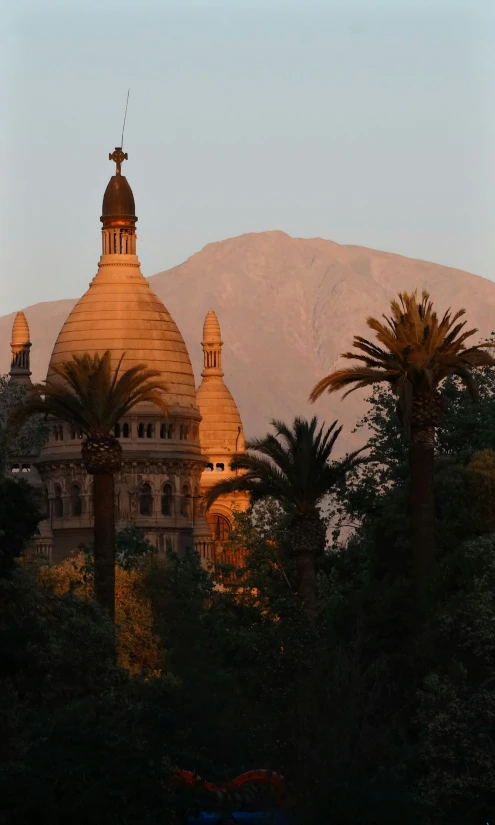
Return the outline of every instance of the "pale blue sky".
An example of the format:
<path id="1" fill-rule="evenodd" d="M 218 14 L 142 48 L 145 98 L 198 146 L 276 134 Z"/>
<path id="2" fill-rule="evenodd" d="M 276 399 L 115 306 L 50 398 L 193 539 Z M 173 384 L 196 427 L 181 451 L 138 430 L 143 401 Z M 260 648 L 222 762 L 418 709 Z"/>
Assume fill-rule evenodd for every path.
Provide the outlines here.
<path id="1" fill-rule="evenodd" d="M 179 263 L 208 243 L 246 232 L 281 229 L 295 236 L 315 236 L 397 252 L 462 268 L 495 279 L 494 223 L 495 219 L 495 19 L 492 0 L 397 0 L 385 2 L 267 0 L 261 3 L 156 0 L 152 2 L 73 0 L 59 3 L 19 0 L 0 19 L 1 118 L 0 123 L 0 315 L 36 302 L 81 295 L 95 273 L 100 250 L 99 221 L 102 194 L 113 169 L 107 155 L 119 142 L 126 92 L 132 87 L 124 146 L 130 157 L 124 167 L 137 199 L 140 261 L 147 276 Z"/>

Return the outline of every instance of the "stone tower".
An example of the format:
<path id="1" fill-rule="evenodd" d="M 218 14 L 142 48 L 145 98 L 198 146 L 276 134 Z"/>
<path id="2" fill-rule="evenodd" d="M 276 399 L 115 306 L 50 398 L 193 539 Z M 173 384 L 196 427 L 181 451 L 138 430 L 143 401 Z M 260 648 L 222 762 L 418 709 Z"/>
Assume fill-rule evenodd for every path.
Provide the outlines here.
<path id="1" fill-rule="evenodd" d="M 31 383 L 30 358 L 30 351 L 31 345 L 29 327 L 24 312 L 20 311 L 15 318 L 12 331 L 11 349 L 12 355 L 11 359 L 10 380 L 14 381 L 19 384 L 23 384 L 29 387 Z"/>
<path id="2" fill-rule="evenodd" d="M 204 368 L 202 374 L 202 381 L 196 393 L 198 406 L 201 414 L 200 439 L 203 454 L 208 457 L 208 463 L 201 476 L 201 491 L 205 492 L 221 479 L 231 475 L 230 462 L 233 454 L 245 451 L 245 440 L 241 418 L 236 404 L 223 379 L 222 358 L 222 341 L 220 327 L 216 313 L 211 310 L 206 315 L 203 331 Z M 206 515 L 212 531 L 213 540 L 217 543 L 226 540 L 232 527 L 233 510 L 245 511 L 249 503 L 249 494 L 242 492 L 236 492 L 231 494 L 222 496 L 214 503 Z"/>

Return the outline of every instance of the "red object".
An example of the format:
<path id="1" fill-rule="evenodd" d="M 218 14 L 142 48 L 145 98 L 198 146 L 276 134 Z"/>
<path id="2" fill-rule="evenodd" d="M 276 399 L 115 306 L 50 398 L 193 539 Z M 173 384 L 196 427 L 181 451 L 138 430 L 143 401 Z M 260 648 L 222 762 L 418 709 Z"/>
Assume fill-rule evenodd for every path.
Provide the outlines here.
<path id="1" fill-rule="evenodd" d="M 238 788 L 247 782 L 272 785 L 276 790 L 279 801 L 282 800 L 284 788 L 283 783 L 283 778 L 279 775 L 270 770 L 262 769 L 253 770 L 243 773 L 224 785 L 219 785 L 209 782 L 204 782 L 200 776 L 189 771 L 177 769 L 173 773 L 174 779 L 191 787 L 200 783 L 208 790 L 215 793 L 224 793 Z"/>

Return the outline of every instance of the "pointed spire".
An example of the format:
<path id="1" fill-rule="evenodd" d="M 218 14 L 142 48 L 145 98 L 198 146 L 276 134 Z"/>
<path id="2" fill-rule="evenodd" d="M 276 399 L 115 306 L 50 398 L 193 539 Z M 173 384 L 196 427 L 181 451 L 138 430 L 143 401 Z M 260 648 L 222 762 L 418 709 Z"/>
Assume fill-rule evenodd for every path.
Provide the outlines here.
<path id="1" fill-rule="evenodd" d="M 31 384 L 30 378 L 31 374 L 30 367 L 30 351 L 31 345 L 29 327 L 24 312 L 20 311 L 16 315 L 13 326 L 12 331 L 11 349 L 12 353 L 10 374 L 10 378 L 20 383 Z"/>
<path id="2" fill-rule="evenodd" d="M 202 373 L 202 377 L 213 376 L 223 377 L 221 358 L 222 358 L 222 349 L 223 343 L 221 339 L 221 334 L 219 322 L 215 312 L 211 309 L 206 316 L 203 329 L 203 339 L 202 344 L 204 355 L 204 368 Z"/>

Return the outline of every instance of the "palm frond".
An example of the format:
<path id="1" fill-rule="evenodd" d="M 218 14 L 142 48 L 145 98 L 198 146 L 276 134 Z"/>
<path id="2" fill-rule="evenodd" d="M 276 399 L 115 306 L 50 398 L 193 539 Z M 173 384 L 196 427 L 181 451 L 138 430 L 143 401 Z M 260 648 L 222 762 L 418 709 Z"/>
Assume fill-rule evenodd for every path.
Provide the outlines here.
<path id="1" fill-rule="evenodd" d="M 413 293 L 402 292 L 390 303 L 390 316 L 383 315 L 383 321 L 371 317 L 367 318 L 367 326 L 375 332 L 377 344 L 361 336 L 354 336 L 354 350 L 341 354 L 344 358 L 360 364 L 346 369 L 338 369 L 320 380 L 312 390 L 309 399 L 313 402 L 325 392 L 329 393 L 346 390 L 344 397 L 355 390 L 380 382 L 388 382 L 397 393 L 402 418 L 407 431 L 409 426 L 412 397 L 416 392 L 434 392 L 441 381 L 449 375 L 458 375 L 470 390 L 474 391 L 474 377 L 468 378 L 467 373 L 474 368 L 482 366 L 495 366 L 495 359 L 484 350 L 490 344 L 484 343 L 466 348 L 466 341 L 478 331 L 474 328 L 466 330 L 465 310 L 461 309 L 454 313 L 448 308 L 440 320 L 427 291 L 423 291 L 420 300 L 415 290 Z"/>
<path id="2" fill-rule="evenodd" d="M 290 512 L 301 515 L 312 513 L 325 496 L 329 494 L 351 465 L 353 460 L 358 460 L 357 453 L 348 458 L 347 463 L 332 461 L 331 454 L 342 429 L 335 420 L 328 428 L 314 417 L 309 421 L 301 417 L 296 417 L 291 427 L 279 420 L 271 421 L 274 433 L 268 433 L 265 437 L 250 440 L 247 444 L 247 452 L 235 455 L 231 461 L 231 469 L 239 474 L 217 484 L 207 494 L 206 502 L 209 507 L 219 495 L 241 490 L 249 492 L 253 503 L 269 496 L 275 498 Z"/>
<path id="3" fill-rule="evenodd" d="M 86 353 L 81 356 L 75 355 L 71 360 L 52 366 L 53 374 L 43 383 L 35 386 L 25 402 L 15 413 L 18 420 L 25 419 L 36 413 L 40 413 L 67 421 L 79 427 L 86 434 L 109 434 L 117 422 L 138 403 L 151 403 L 159 407 L 166 416 L 168 411 L 165 395 L 167 388 L 158 371 L 149 369 L 142 363 L 120 373 L 123 354 L 115 370 L 111 370 L 111 353 L 107 350 L 103 355 Z"/>

